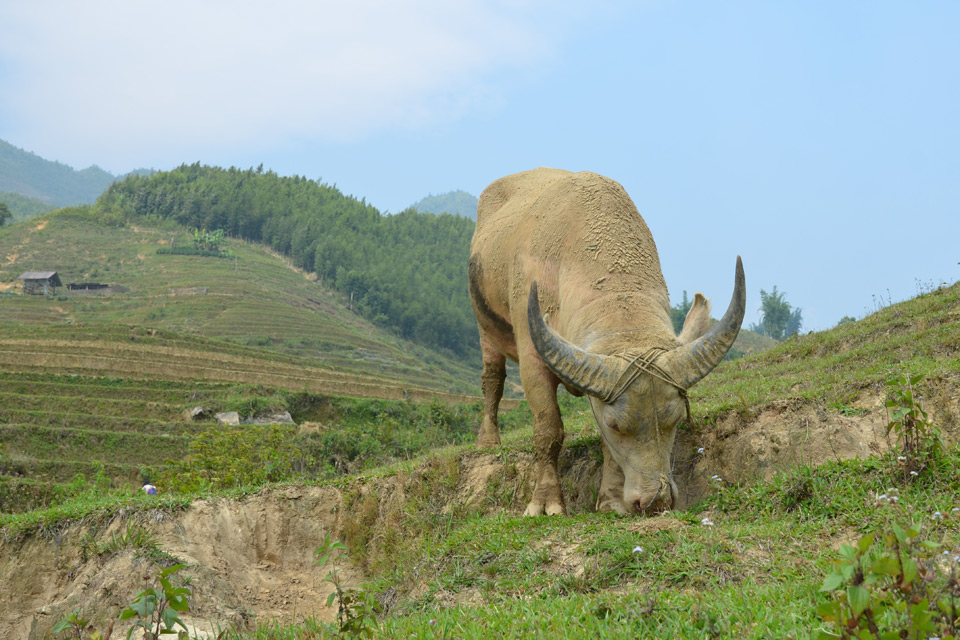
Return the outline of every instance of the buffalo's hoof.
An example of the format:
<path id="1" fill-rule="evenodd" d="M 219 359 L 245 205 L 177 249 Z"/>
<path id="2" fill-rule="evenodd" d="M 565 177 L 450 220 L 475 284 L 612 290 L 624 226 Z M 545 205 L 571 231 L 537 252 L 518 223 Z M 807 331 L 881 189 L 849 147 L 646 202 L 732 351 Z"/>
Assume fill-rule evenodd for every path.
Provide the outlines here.
<path id="1" fill-rule="evenodd" d="M 599 504 L 597 511 L 601 513 L 607 513 L 611 512 L 621 514 L 628 514 L 629 511 L 621 500 L 610 499 L 604 501 Z"/>
<path id="2" fill-rule="evenodd" d="M 527 507 L 523 516 L 558 515 L 566 515 L 566 510 L 563 504 L 558 502 L 551 502 L 545 503 L 537 501 L 532 501 Z"/>
<path id="3" fill-rule="evenodd" d="M 499 436 L 480 436 L 476 442 L 476 446 L 481 449 L 499 447 L 501 443 Z"/>

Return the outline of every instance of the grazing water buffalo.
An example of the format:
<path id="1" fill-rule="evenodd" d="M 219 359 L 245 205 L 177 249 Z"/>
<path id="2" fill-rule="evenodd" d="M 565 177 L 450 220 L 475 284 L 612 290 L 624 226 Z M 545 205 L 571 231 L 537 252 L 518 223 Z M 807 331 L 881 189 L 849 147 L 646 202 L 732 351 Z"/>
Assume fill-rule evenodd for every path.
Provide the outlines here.
<path id="1" fill-rule="evenodd" d="M 690 411 L 685 391 L 709 373 L 722 359 L 738 335 L 745 309 L 745 283 L 741 260 L 737 259 L 734 296 L 722 320 L 711 328 L 709 301 L 698 293 L 678 337 L 671 323 L 668 293 L 651 233 L 622 186 L 604 176 L 542 168 L 505 177 L 489 185 L 480 197 L 469 265 L 470 294 L 479 326 L 483 362 L 482 383 L 485 405 L 477 446 L 495 446 L 500 443 L 497 415 L 505 378 L 505 357 L 518 362 L 524 391 L 533 414 L 537 470 L 536 485 L 525 515 L 566 513 L 557 465 L 564 434 L 556 394 L 559 383 L 576 395 L 587 395 L 602 437 L 604 462 L 597 509 L 646 514 L 671 508 L 678 492 L 671 474 L 676 425 Z"/>

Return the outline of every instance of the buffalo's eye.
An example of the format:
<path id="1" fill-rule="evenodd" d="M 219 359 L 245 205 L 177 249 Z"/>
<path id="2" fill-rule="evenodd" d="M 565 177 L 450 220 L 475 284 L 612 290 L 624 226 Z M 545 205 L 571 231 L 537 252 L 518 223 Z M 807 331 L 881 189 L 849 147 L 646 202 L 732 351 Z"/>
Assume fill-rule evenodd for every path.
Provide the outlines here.
<path id="1" fill-rule="evenodd" d="M 611 420 L 607 422 L 608 427 L 613 431 L 620 434 L 621 430 L 619 424 L 614 420 Z"/>

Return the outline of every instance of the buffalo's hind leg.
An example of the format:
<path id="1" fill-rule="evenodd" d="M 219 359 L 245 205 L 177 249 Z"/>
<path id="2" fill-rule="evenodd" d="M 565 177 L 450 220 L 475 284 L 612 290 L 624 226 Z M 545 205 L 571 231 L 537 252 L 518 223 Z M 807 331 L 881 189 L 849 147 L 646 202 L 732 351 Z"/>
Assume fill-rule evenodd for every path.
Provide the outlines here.
<path id="1" fill-rule="evenodd" d="M 483 361 L 482 378 L 482 390 L 484 397 L 484 407 L 483 418 L 477 440 L 477 446 L 483 448 L 500 446 L 500 439 L 498 421 L 498 411 L 503 392 L 506 374 L 505 361 L 505 356 L 484 337 L 481 337 L 481 346 Z"/>

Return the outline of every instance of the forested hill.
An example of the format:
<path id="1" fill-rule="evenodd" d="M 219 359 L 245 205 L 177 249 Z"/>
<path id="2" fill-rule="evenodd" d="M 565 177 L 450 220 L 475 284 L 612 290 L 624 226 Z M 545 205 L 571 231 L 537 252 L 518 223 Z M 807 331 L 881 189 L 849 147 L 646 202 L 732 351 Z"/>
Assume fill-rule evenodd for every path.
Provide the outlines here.
<path id="1" fill-rule="evenodd" d="M 0 192 L 9 192 L 39 200 L 48 205 L 65 206 L 83 203 L 92 203 L 116 177 L 112 174 L 96 166 L 92 166 L 78 171 L 67 165 L 48 160 L 0 140 Z"/>
<path id="2" fill-rule="evenodd" d="M 354 309 L 377 324 L 391 328 L 405 338 L 430 347 L 443 349 L 462 357 L 480 357 L 476 325 L 467 294 L 467 261 L 474 222 L 458 216 L 425 214 L 410 209 L 395 215 L 384 215 L 364 201 L 343 194 L 335 187 L 300 177 L 280 177 L 272 171 L 225 169 L 196 164 L 149 176 L 130 176 L 111 185 L 96 202 L 104 217 L 120 220 L 140 215 L 174 220 L 189 227 L 224 230 L 227 235 L 265 244 L 290 257 L 296 266 L 317 274 L 322 281 L 351 297 Z"/>
<path id="3" fill-rule="evenodd" d="M 38 199 L 25 196 L 19 193 L 0 191 L 0 202 L 5 203 L 13 215 L 14 221 L 19 221 L 51 211 L 55 209 L 54 205 L 49 205 Z"/>

